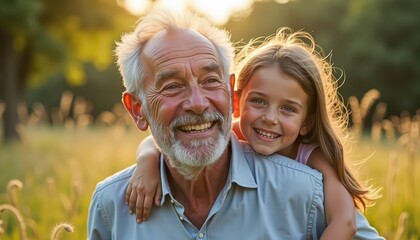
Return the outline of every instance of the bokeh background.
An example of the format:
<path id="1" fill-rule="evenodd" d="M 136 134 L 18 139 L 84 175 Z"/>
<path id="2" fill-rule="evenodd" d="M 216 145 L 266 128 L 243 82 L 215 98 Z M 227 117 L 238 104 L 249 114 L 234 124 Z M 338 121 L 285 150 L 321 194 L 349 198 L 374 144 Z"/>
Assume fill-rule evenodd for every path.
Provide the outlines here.
<path id="1" fill-rule="evenodd" d="M 382 197 L 365 213 L 371 223 L 386 239 L 420 239 L 420 211 L 419 200 L 420 97 L 420 1 L 414 0 L 275 0 L 159 0 L 74 0 L 70 1 L 52 0 L 0 0 L 0 235 L 0 239 L 86 239 L 86 220 L 89 201 L 96 183 L 111 174 L 134 163 L 136 146 L 146 134 L 137 130 L 120 102 L 123 89 L 113 53 L 115 45 L 123 33 L 132 31 L 137 20 L 155 5 L 164 5 L 175 9 L 191 8 L 232 33 L 232 40 L 239 45 L 257 37 L 266 37 L 275 33 L 278 28 L 286 26 L 296 30 L 304 30 L 311 33 L 327 58 L 334 63 L 342 97 L 351 113 L 349 128 L 355 135 L 354 158 L 362 178 L 382 189 Z"/>

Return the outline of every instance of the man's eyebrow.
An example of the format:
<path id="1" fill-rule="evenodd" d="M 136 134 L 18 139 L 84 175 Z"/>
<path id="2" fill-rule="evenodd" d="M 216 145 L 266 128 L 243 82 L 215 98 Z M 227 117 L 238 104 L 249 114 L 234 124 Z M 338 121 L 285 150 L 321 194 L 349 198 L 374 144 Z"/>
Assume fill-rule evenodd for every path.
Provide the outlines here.
<path id="1" fill-rule="evenodd" d="M 202 70 L 207 71 L 214 71 L 220 69 L 220 68 L 219 64 L 215 63 L 211 63 L 202 67 Z"/>
<path id="2" fill-rule="evenodd" d="M 166 79 L 173 78 L 173 77 L 178 75 L 179 73 L 178 71 L 174 70 L 164 70 L 159 72 L 155 74 L 156 83 L 158 84 L 162 81 Z"/>

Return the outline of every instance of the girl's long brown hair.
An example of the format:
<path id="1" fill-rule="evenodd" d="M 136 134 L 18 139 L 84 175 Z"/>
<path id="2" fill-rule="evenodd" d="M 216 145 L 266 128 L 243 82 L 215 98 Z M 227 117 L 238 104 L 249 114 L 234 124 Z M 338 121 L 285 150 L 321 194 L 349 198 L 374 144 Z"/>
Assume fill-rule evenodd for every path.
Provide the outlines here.
<path id="1" fill-rule="evenodd" d="M 348 154 L 350 150 L 351 135 L 348 129 L 348 112 L 338 92 L 338 82 L 333 74 L 333 68 L 327 59 L 323 58 L 313 38 L 309 33 L 301 31 L 295 32 L 288 28 L 281 28 L 276 34 L 265 39 L 255 39 L 243 47 L 236 57 L 237 67 L 236 65 L 238 79 L 236 89 L 238 97 L 248 82 L 251 76 L 258 68 L 270 66 L 276 64 L 280 67 L 282 72 L 296 80 L 309 96 L 309 114 L 314 114 L 314 126 L 308 134 L 299 137 L 298 141 L 317 144 L 328 161 L 334 169 L 339 179 L 352 196 L 356 207 L 363 210 L 379 196 L 378 190 L 357 178 L 356 172 L 349 167 Z"/>

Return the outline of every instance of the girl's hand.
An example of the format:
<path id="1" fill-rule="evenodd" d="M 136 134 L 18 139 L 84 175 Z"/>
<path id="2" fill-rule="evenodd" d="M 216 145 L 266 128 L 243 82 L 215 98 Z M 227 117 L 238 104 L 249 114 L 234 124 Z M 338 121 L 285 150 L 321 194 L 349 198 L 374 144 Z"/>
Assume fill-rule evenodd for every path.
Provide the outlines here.
<path id="1" fill-rule="evenodd" d="M 136 213 L 136 219 L 137 223 L 141 223 L 149 218 L 153 202 L 156 206 L 160 206 L 160 202 L 162 195 L 162 191 L 159 172 L 159 159 L 160 153 L 158 148 L 154 144 L 154 139 L 150 136 L 144 139 L 140 144 L 137 151 L 137 166 L 131 178 L 126 191 L 125 197 L 125 201 L 129 208 L 129 213 L 132 214 Z"/>
<path id="2" fill-rule="evenodd" d="M 151 209 L 153 202 L 156 206 L 160 206 L 161 194 L 162 190 L 161 188 L 160 179 L 155 177 L 149 177 L 143 174 L 139 167 L 137 167 L 131 178 L 126 192 L 125 199 L 128 205 L 130 214 L 136 213 L 136 219 L 137 223 L 142 223 L 140 222 L 145 221 L 149 218 Z M 142 170 L 146 171 L 145 169 Z"/>

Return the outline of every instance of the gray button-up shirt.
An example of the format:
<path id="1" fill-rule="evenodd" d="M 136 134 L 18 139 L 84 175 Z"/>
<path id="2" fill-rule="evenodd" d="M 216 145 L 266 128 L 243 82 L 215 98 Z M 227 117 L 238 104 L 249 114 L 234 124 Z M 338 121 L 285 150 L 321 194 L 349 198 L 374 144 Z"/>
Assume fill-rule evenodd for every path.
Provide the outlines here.
<path id="1" fill-rule="evenodd" d="M 251 239 L 318 239 L 326 227 L 325 211 L 323 204 L 323 194 L 322 175 L 317 171 L 295 161 L 279 155 L 264 156 L 256 153 L 247 145 L 238 141 L 233 133 L 230 144 L 231 152 L 230 171 L 224 188 L 219 195 L 201 229 L 197 229 L 184 214 L 184 207 L 173 197 L 167 180 L 166 171 L 161 167 L 161 175 L 163 195 L 160 208 L 153 208 L 149 220 L 140 224 L 136 224 L 135 215 L 128 214 L 128 208 L 124 201 L 124 197 L 127 185 L 134 170 L 134 165 L 106 179 L 98 184 L 92 198 L 89 211 L 88 228 L 88 238 L 93 240 L 100 239 L 193 239 L 203 240 L 224 239 Z M 364 216 L 357 211 L 356 215 L 358 231 L 354 239 L 382 239 L 374 229 L 370 227 Z M 164 167 L 163 157 L 160 162 Z"/>

